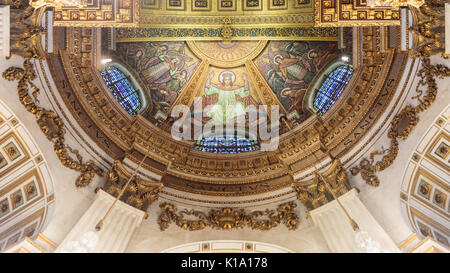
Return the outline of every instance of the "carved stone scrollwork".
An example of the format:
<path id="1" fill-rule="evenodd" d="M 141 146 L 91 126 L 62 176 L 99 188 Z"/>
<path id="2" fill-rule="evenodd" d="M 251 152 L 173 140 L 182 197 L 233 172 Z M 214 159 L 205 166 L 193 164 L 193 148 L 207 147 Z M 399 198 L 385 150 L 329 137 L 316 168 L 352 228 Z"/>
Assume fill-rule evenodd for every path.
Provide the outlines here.
<path id="1" fill-rule="evenodd" d="M 141 177 L 135 175 L 121 198 L 122 201 L 140 210 L 147 211 L 148 207 L 157 199 L 160 191 L 163 187 L 163 183 L 150 182 L 140 178 Z M 113 196 L 117 197 L 127 182 L 131 175 L 130 173 L 125 170 L 122 164 L 119 160 L 116 160 L 107 174 L 107 179 L 103 188 L 107 192 Z"/>
<path id="2" fill-rule="evenodd" d="M 314 177 L 311 182 L 301 183 L 293 183 L 292 186 L 297 193 L 297 197 L 307 209 L 309 211 L 319 207 L 333 200 L 334 199 L 331 193 L 327 189 L 324 183 L 316 173 Z M 345 170 L 339 160 L 334 160 L 333 164 L 328 171 L 322 174 L 328 184 L 334 192 L 337 197 L 347 192 L 350 188 L 347 174 Z"/>
<path id="3" fill-rule="evenodd" d="M 39 42 L 40 36 L 46 31 L 43 27 L 33 24 L 37 13 L 32 7 L 28 5 L 27 1 L 6 1 L 7 4 L 11 5 L 10 45 L 10 49 L 12 54 L 18 55 L 24 58 L 40 58 L 37 45 Z M 0 4 L 6 3 L 4 1 L 0 1 Z"/>
<path id="4" fill-rule="evenodd" d="M 48 139 L 54 143 L 54 150 L 62 164 L 66 167 L 81 173 L 76 182 L 76 187 L 85 187 L 91 182 L 95 175 L 103 176 L 103 170 L 92 161 L 84 162 L 78 151 L 74 150 L 65 144 L 65 133 L 64 124 L 61 118 L 54 112 L 40 107 L 38 98 L 39 92 L 39 88 L 32 81 L 38 78 L 31 60 L 40 58 L 37 47 L 37 44 L 43 31 L 42 27 L 29 24 L 33 20 L 27 20 L 23 21 L 24 18 L 28 18 L 35 15 L 32 8 L 29 13 L 29 7 L 25 6 L 25 11 L 23 16 L 15 17 L 14 25 L 21 25 L 25 30 L 20 38 L 16 42 L 17 47 L 21 50 L 12 50 L 13 54 L 20 55 L 26 59 L 23 64 L 24 68 L 12 67 L 3 72 L 2 76 L 9 81 L 18 81 L 18 93 L 20 101 L 28 111 L 34 115 L 41 130 Z M 70 154 L 73 154 L 76 158 L 75 160 Z"/>
<path id="5" fill-rule="evenodd" d="M 175 205 L 163 202 L 160 206 L 162 212 L 158 219 L 158 223 L 162 231 L 166 230 L 172 222 L 181 228 L 189 231 L 202 230 L 208 226 L 214 229 L 223 230 L 232 230 L 241 229 L 247 226 L 253 229 L 266 231 L 276 227 L 282 223 L 290 230 L 294 230 L 298 228 L 299 222 L 299 218 L 293 209 L 297 206 L 293 201 L 279 205 L 276 210 L 267 209 L 263 211 L 254 211 L 247 214 L 243 208 L 230 208 L 212 209 L 207 213 L 200 211 L 186 209 L 178 213 Z M 186 216 L 195 218 L 195 220 L 187 220 Z"/>
<path id="6" fill-rule="evenodd" d="M 444 35 L 440 35 L 444 32 L 444 5 L 445 1 L 441 0 L 428 0 L 425 4 L 418 9 L 416 9 L 416 13 L 418 20 L 416 24 L 410 27 L 410 31 L 418 37 L 418 46 L 410 53 L 414 57 L 428 57 L 440 53 L 443 58 L 448 58 L 448 55 L 443 52 L 445 52 L 444 39 Z"/>
<path id="7" fill-rule="evenodd" d="M 28 7 L 29 5 L 29 0 L 0 0 L 0 4 L 5 5 L 11 5 L 12 8 L 17 9 L 24 9 Z"/>

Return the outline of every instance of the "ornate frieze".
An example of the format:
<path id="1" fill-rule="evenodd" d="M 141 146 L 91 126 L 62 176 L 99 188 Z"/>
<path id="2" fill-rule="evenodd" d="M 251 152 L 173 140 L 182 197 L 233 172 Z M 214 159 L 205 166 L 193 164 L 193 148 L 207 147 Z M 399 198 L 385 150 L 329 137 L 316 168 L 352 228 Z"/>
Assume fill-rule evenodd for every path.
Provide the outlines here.
<path id="1" fill-rule="evenodd" d="M 279 27 L 275 26 L 267 27 L 248 27 L 248 23 L 246 27 L 230 25 L 231 31 L 229 39 L 236 40 L 297 40 L 320 41 L 337 41 L 337 28 L 330 28 L 294 27 Z M 160 41 L 173 41 L 198 40 L 223 40 L 222 25 L 219 27 L 199 27 L 191 28 L 177 27 L 176 29 L 164 28 L 157 28 L 153 27 L 133 29 L 117 29 L 117 42 Z"/>
<path id="2" fill-rule="evenodd" d="M 293 201 L 281 204 L 275 209 L 267 209 L 263 211 L 256 211 L 248 212 L 244 209 L 240 208 L 233 208 L 229 207 L 217 209 L 211 209 L 206 213 L 202 211 L 185 209 L 180 212 L 175 205 L 168 203 L 160 203 L 161 213 L 158 219 L 158 223 L 162 231 L 166 230 L 172 222 L 182 229 L 192 231 L 201 230 L 207 227 L 220 230 L 233 230 L 240 229 L 247 227 L 258 230 L 266 231 L 276 227 L 281 224 L 285 225 L 290 230 L 294 230 L 298 228 L 299 222 L 299 218 L 294 210 L 298 206 Z M 196 220 L 188 220 L 193 218 Z"/>

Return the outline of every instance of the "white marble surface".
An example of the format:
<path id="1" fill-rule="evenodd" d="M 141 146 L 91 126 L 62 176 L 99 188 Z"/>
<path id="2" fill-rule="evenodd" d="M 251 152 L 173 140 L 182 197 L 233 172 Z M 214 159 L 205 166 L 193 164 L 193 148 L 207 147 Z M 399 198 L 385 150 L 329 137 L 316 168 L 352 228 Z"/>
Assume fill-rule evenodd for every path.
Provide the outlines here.
<path id="1" fill-rule="evenodd" d="M 113 205 L 115 198 L 102 190 L 99 190 L 93 203 L 76 224 L 55 251 L 60 252 L 71 251 L 71 242 L 81 241 L 85 233 L 92 232 L 98 237 L 98 241 L 90 252 L 99 253 L 122 253 L 128 245 L 129 241 L 136 229 L 141 223 L 145 214 L 144 212 L 119 201 Z M 102 218 L 105 222 L 99 231 L 95 231 L 95 228 Z M 110 214 L 106 213 L 111 208 Z"/>
<path id="2" fill-rule="evenodd" d="M 355 241 L 356 232 L 352 228 L 348 219 L 343 210 L 336 201 L 332 201 L 310 212 L 312 218 L 315 224 L 319 227 L 323 234 L 331 251 L 337 253 L 346 252 L 344 253 L 365 252 L 358 247 Z M 380 244 L 380 250 L 385 250 L 389 252 L 398 252 L 399 250 L 396 245 L 371 214 L 360 200 L 356 189 L 354 189 L 339 197 L 339 200 L 349 215 L 357 224 L 361 232 L 366 232 L 376 241 Z"/>
<path id="3" fill-rule="evenodd" d="M 75 182 L 79 173 L 63 166 L 57 157 L 53 149 L 53 145 L 45 136 L 41 131 L 37 124 L 34 116 L 26 110 L 24 106 L 20 103 L 17 91 L 17 81 L 8 81 L 0 76 L 0 100 L 4 102 L 10 108 L 23 124 L 26 129 L 30 132 L 48 164 L 48 168 L 54 182 L 55 203 L 54 212 L 52 219 L 47 228 L 43 231 L 44 235 L 57 244 L 59 244 L 87 209 L 90 205 L 95 194 L 94 191 L 101 179 L 97 176 L 88 188 L 76 189 Z M 23 58 L 14 55 L 11 59 L 7 60 L 2 59 L 0 62 L 0 73 L 12 66 L 23 67 Z M 83 155 L 83 148 L 70 140 L 70 136 L 67 140 L 74 149 L 78 149 Z M 39 98 L 41 103 L 46 107 L 51 108 L 46 99 L 42 94 Z M 38 87 L 42 87 L 40 81 L 36 79 L 35 83 Z"/>
<path id="4" fill-rule="evenodd" d="M 380 183 L 379 187 L 371 187 L 362 180 L 360 175 L 354 176 L 350 176 L 351 184 L 360 189 L 360 197 L 362 201 L 377 221 L 395 242 L 398 243 L 408 237 L 413 231 L 408 227 L 407 222 L 402 215 L 400 204 L 400 190 L 402 179 L 404 173 L 411 155 L 411 151 L 415 148 L 433 121 L 450 102 L 450 78 L 437 80 L 439 90 L 435 101 L 426 111 L 419 114 L 419 122 L 406 140 L 399 140 L 399 152 L 393 164 L 385 170 L 377 173 Z M 389 146 L 389 142 L 386 138 L 382 138 L 373 145 L 374 148 L 367 153 L 369 153 L 376 149 Z M 410 98 L 415 95 L 415 88 L 416 84 L 414 84 L 406 101 L 403 106 L 415 103 Z M 433 63 L 444 63 L 449 66 L 450 60 L 443 60 L 439 57 L 435 56 L 431 58 Z"/>

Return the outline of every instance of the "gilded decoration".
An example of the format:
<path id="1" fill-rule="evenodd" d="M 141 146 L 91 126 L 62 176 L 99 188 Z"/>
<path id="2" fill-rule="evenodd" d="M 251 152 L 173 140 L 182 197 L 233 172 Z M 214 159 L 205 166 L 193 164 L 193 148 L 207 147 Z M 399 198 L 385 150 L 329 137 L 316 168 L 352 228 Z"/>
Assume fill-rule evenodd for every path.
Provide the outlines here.
<path id="1" fill-rule="evenodd" d="M 324 27 L 344 27 L 367 26 L 373 26 L 400 25 L 400 14 L 399 7 L 393 7 L 373 8 L 368 5 L 367 1 L 353 0 L 315 0 L 314 3 L 315 7 L 314 11 L 315 15 L 315 26 Z"/>
<path id="2" fill-rule="evenodd" d="M 99 0 L 95 1 L 87 1 L 87 3 L 81 7 L 72 6 L 56 7 L 54 11 L 54 26 L 65 26 L 72 27 L 76 26 L 91 27 L 104 27 L 108 26 L 115 27 L 136 27 L 139 23 L 139 17 L 140 1 L 130 0 Z"/>
<path id="3" fill-rule="evenodd" d="M 439 43 L 440 36 L 434 29 L 443 26 L 441 15 L 445 1 L 435 0 L 428 1 L 417 11 L 419 20 L 416 24 L 411 27 L 409 30 L 417 35 L 419 42 L 413 50 L 413 57 L 420 58 L 422 67 L 418 72 L 419 81 L 416 90 L 417 95 L 412 98 L 418 101 L 415 106 L 409 105 L 402 109 L 393 119 L 387 136 L 390 140 L 390 146 L 386 149 L 382 148 L 370 154 L 369 159 L 365 158 L 360 161 L 359 165 L 352 168 L 351 171 L 352 175 L 356 175 L 360 172 L 364 181 L 371 186 L 378 186 L 380 182 L 375 173 L 384 170 L 392 164 L 397 156 L 399 149 L 399 140 L 403 140 L 407 138 L 419 120 L 418 114 L 426 110 L 435 101 L 437 93 L 437 87 L 436 78 L 441 78 L 450 76 L 450 69 L 442 64 L 432 65 L 429 57 L 434 54 L 441 53 L 444 58 L 447 57 L 443 52 L 443 44 Z M 382 155 L 381 160 L 375 161 L 376 155 Z M 441 12 L 436 12 L 433 10 L 441 10 Z"/>
<path id="4" fill-rule="evenodd" d="M 128 187 L 126 189 L 120 200 L 140 210 L 146 211 L 151 204 L 158 199 L 159 193 L 163 186 L 163 184 L 142 179 L 138 176 L 134 176 Z M 101 188 L 114 197 L 117 197 L 120 192 L 127 182 L 131 175 L 124 167 L 120 161 L 116 160 L 109 171 L 107 172 L 105 185 Z"/>
<path id="5" fill-rule="evenodd" d="M 395 7 L 404 6 L 402 7 L 412 6 L 416 8 L 418 8 L 424 4 L 426 0 L 367 0 L 367 5 L 373 8 L 374 7 L 380 7 L 378 8 L 387 7 Z"/>
<path id="6" fill-rule="evenodd" d="M 436 54 L 440 54 L 444 58 L 448 58 L 448 54 L 445 54 L 444 35 L 444 19 L 445 15 L 444 8 L 444 1 L 440 0 L 428 0 L 426 4 L 415 10 L 415 14 L 417 18 L 417 22 L 410 28 L 410 32 L 417 36 L 418 41 L 417 45 L 410 54 L 416 58 L 422 58 L 429 57 Z"/>
<path id="7" fill-rule="evenodd" d="M 315 174 L 313 179 L 307 183 L 293 182 L 292 186 L 297 194 L 297 198 L 301 201 L 308 211 L 315 209 L 333 200 L 334 200 L 333 195 L 328 191 L 327 186 L 323 183 L 327 183 L 333 191 L 336 196 L 340 196 L 345 193 L 351 188 L 346 170 L 343 167 L 339 160 L 335 160 L 326 172 L 322 173 L 322 177 L 328 181 L 322 181 L 319 175 Z"/>
<path id="8" fill-rule="evenodd" d="M 247 195 L 271 191 L 291 185 L 285 169 L 274 154 L 257 152 L 244 156 L 238 161 L 231 157 L 209 156 L 197 151 L 193 151 L 190 143 L 174 141 L 168 134 L 157 128 L 160 124 L 151 124 L 141 116 L 133 119 L 119 115 L 95 80 L 96 71 L 92 67 L 92 37 L 96 37 L 92 29 L 75 29 L 72 44 L 73 54 L 62 52 L 53 58 L 60 58 L 69 79 L 65 84 L 71 85 L 78 97 L 82 97 L 86 102 L 82 106 L 88 111 L 95 121 L 94 126 L 107 134 L 109 140 L 128 152 L 135 144 L 150 149 L 149 158 L 157 165 L 169 166 L 166 175 L 163 180 L 165 185 L 185 191 L 211 195 Z M 311 116 L 304 125 L 299 126 L 281 137 L 279 149 L 282 156 L 294 173 L 300 172 L 315 162 L 311 157 L 311 150 L 317 153 L 321 160 L 327 155 L 319 151 L 317 134 L 319 129 L 332 154 L 337 155 L 344 154 L 361 139 L 387 105 L 398 82 L 397 75 L 402 72 L 405 56 L 392 50 L 381 52 L 380 47 L 382 36 L 379 28 L 365 27 L 356 39 L 361 45 L 362 57 L 360 69 L 356 71 L 359 79 L 352 87 L 352 92 L 321 125 Z M 189 101 L 193 94 L 202 89 L 207 78 L 210 74 L 209 63 L 206 61 L 199 64 L 197 70 L 204 69 L 190 90 L 189 83 L 179 93 L 187 95 L 182 98 Z M 62 126 L 56 115 L 48 114 L 40 122 L 47 134 L 54 136 L 58 134 L 57 126 Z M 27 69 L 11 68 L 4 73 L 4 77 L 16 80 L 29 77 L 27 70 L 33 64 L 28 60 Z M 254 98 L 265 99 L 261 95 L 266 87 L 267 94 L 273 93 L 267 83 L 264 88 L 256 88 Z M 252 78 L 251 66 L 245 64 L 245 68 L 239 68 L 241 72 L 233 72 L 241 76 L 246 73 Z M 396 130 L 403 133 L 410 122 L 399 121 Z M 438 71 L 432 75 L 445 75 L 446 67 L 429 65 Z M 218 69 L 211 79 L 211 84 L 220 84 Z M 25 100 L 32 101 L 38 96 L 38 92 L 27 96 Z M 37 49 L 33 55 L 26 51 L 27 56 L 40 57 Z M 258 71 L 254 70 L 264 84 L 266 81 Z M 241 80 L 236 85 L 245 86 L 242 77 L 235 77 Z M 88 165 L 72 159 L 77 166 Z M 71 150 L 66 149 L 67 154 L 59 152 L 65 158 Z M 33 109 L 28 103 L 24 105 L 31 110 Z M 384 84 L 376 83 L 386 79 Z M 272 94 L 272 102 L 277 98 Z M 412 115 L 403 115 L 408 119 Z M 73 161 L 64 161 L 69 165 Z"/>
<path id="9" fill-rule="evenodd" d="M 64 6 L 69 6 L 81 8 L 87 4 L 86 0 L 29 0 L 30 5 L 34 8 L 37 9 L 43 7 L 52 7 L 61 8 Z"/>
<path id="10" fill-rule="evenodd" d="M 340 53 L 336 42 L 298 41 L 232 41 L 228 42 L 218 41 L 202 41 L 176 42 L 126 42 L 118 44 L 115 56 L 141 78 L 144 84 L 149 90 L 145 91 L 150 99 L 146 111 L 141 114 L 154 124 L 162 122 L 168 117 L 175 105 L 185 105 L 190 107 L 195 120 L 200 116 L 199 124 L 207 124 L 210 120 L 217 124 L 226 124 L 233 116 L 223 116 L 223 107 L 237 110 L 232 113 L 243 112 L 245 107 L 265 105 L 279 105 L 283 114 L 296 113 L 298 124 L 307 119 L 311 114 L 307 109 L 303 109 L 303 100 L 310 84 L 318 73 L 337 58 Z M 224 97 L 228 90 L 238 90 L 244 88 L 242 92 L 236 93 L 235 102 L 226 103 L 218 98 Z M 230 75 L 231 82 L 229 86 L 225 85 L 223 75 Z M 194 96 L 199 99 L 194 102 Z M 207 107 L 214 107 L 210 111 Z M 204 68 L 209 63 L 210 67 Z"/>
<path id="11" fill-rule="evenodd" d="M 234 208 L 228 207 L 217 209 L 211 209 L 206 213 L 202 211 L 186 209 L 179 211 L 175 205 L 168 203 L 160 203 L 161 213 L 157 221 L 162 231 L 166 230 L 172 222 L 182 229 L 192 231 L 201 230 L 207 227 L 219 230 L 235 230 L 247 227 L 256 230 L 266 231 L 276 227 L 283 223 L 289 230 L 297 230 L 299 223 L 299 218 L 294 210 L 297 206 L 293 201 L 281 204 L 275 209 L 267 209 L 263 211 L 258 210 L 249 212 L 242 208 Z"/>
<path id="12" fill-rule="evenodd" d="M 229 39 L 234 40 L 297 40 L 320 41 L 337 41 L 337 28 L 332 28 L 292 27 L 254 27 L 252 26 L 248 27 L 235 26 L 231 26 L 231 34 Z M 117 42 L 123 42 L 161 41 L 173 41 L 198 40 L 223 40 L 222 28 L 212 27 L 198 27 L 192 28 L 178 27 L 174 29 L 164 28 L 156 28 L 152 27 L 132 29 L 127 28 L 117 29 Z"/>
<path id="13" fill-rule="evenodd" d="M 18 81 L 18 93 L 20 101 L 28 111 L 34 115 L 41 130 L 49 140 L 53 142 L 55 152 L 62 164 L 67 167 L 81 173 L 75 183 L 77 187 L 82 187 L 86 186 L 91 182 L 95 175 L 103 176 L 103 170 L 92 161 L 85 162 L 77 150 L 74 150 L 65 144 L 65 132 L 64 125 L 61 118 L 54 112 L 40 107 L 38 97 L 40 90 L 35 86 L 33 82 L 37 77 L 32 60 L 40 58 L 39 52 L 37 48 L 40 40 L 40 36 L 43 32 L 43 28 L 33 25 L 37 15 L 32 8 L 28 6 L 24 6 L 25 11 L 19 15 L 15 17 L 12 23 L 12 28 L 18 28 L 25 29 L 21 37 L 11 37 L 17 46 L 17 48 L 11 48 L 12 53 L 20 55 L 25 58 L 23 65 L 24 68 L 11 67 L 4 71 L 2 75 L 6 80 L 13 81 Z"/>
<path id="14" fill-rule="evenodd" d="M 384 170 L 392 164 L 397 156 L 399 149 L 399 140 L 406 139 L 419 121 L 418 114 L 428 108 L 433 103 L 436 98 L 437 92 L 437 88 L 436 77 L 441 78 L 450 76 L 450 69 L 440 64 L 432 65 L 429 58 L 421 58 L 422 66 L 418 73 L 420 80 L 415 90 L 419 95 L 415 97 L 419 103 L 415 106 L 408 105 L 397 114 L 391 122 L 391 126 L 387 135 L 390 140 L 390 146 L 386 149 L 377 150 L 371 153 L 369 159 L 365 158 L 360 161 L 359 165 L 351 168 L 352 176 L 361 173 L 363 180 L 371 186 L 378 186 L 380 182 L 375 173 Z M 383 155 L 381 160 L 375 161 L 376 155 Z"/>
<path id="15" fill-rule="evenodd" d="M 248 155 L 240 155 L 239 161 L 225 155 L 219 157 L 192 150 L 190 143 L 174 141 L 170 136 L 157 128 L 170 128 L 170 124 L 160 123 L 151 124 L 140 115 L 131 123 L 119 115 L 110 104 L 106 103 L 92 76 L 96 72 L 86 67 L 92 62 L 89 55 L 82 52 L 76 56 L 77 62 L 83 64 L 83 68 L 69 63 L 64 64 L 70 82 L 76 82 L 85 88 L 77 91 L 76 84 L 71 84 L 76 92 L 80 92 L 91 106 L 89 110 L 100 115 L 101 119 L 97 126 L 106 126 L 111 134 L 111 139 L 116 139 L 125 150 L 132 145 L 139 145 L 151 151 L 149 156 L 155 161 L 164 164 L 171 162 L 163 179 L 165 186 L 180 190 L 202 194 L 226 196 L 258 194 L 288 187 L 291 183 L 284 167 L 279 163 L 277 154 L 255 152 Z M 381 36 L 377 28 L 364 28 L 360 38 L 363 43 L 364 59 L 361 73 L 362 78 L 353 88 L 358 91 L 351 94 L 350 99 L 330 118 L 326 120 L 323 126 L 324 137 L 333 154 L 342 153 L 358 142 L 385 107 L 390 99 L 398 81 L 397 74 L 401 73 L 405 55 L 378 52 Z M 300 172 L 314 162 L 307 146 L 315 151 L 318 142 L 316 124 L 313 117 L 308 123 L 315 126 L 298 126 L 281 139 L 279 148 L 284 159 L 288 160 L 290 167 L 296 172 Z M 178 104 L 179 99 L 190 105 L 196 90 L 200 91 L 210 73 L 208 61 L 202 61 L 174 104 Z M 246 74 L 259 86 L 262 82 L 264 89 L 255 85 L 256 95 L 267 104 L 276 103 L 277 98 L 255 65 L 249 62 L 245 64 Z M 92 48 L 90 39 L 83 39 L 81 44 L 77 44 L 77 48 Z M 218 83 L 219 69 L 210 80 L 212 84 Z M 388 76 L 389 80 L 382 86 L 375 87 L 377 82 Z M 355 113 L 365 113 L 365 117 L 354 118 Z M 61 57 L 64 63 L 68 56 L 62 52 Z M 318 152 L 319 159 L 326 155 Z M 74 73 L 76 78 L 70 79 Z M 236 79 L 243 80 L 239 75 Z M 161 143 L 157 147 L 154 143 Z M 252 76 L 257 74 L 258 78 Z M 349 128 L 354 128 L 352 132 Z"/>
<path id="16" fill-rule="evenodd" d="M 194 54 L 204 60 L 208 60 L 208 62 L 220 67 L 227 68 L 243 65 L 247 60 L 256 58 L 266 46 L 267 41 L 234 41 L 226 43 L 227 42 L 207 41 L 187 41 L 187 44 Z"/>
<path id="17" fill-rule="evenodd" d="M 144 0 L 141 6 L 139 21 L 140 26 L 144 27 L 165 28 L 195 27 L 199 24 L 206 26 L 217 27 L 222 26 L 222 21 L 224 17 L 233 17 L 233 24 L 241 25 L 251 24 L 255 26 L 261 27 L 273 25 L 282 26 L 306 25 L 311 26 L 313 21 L 313 12 L 312 1 L 308 0 L 285 1 L 249 0 L 192 0 L 185 3 L 181 0 L 172 1 L 180 5 L 174 7 L 170 1 L 162 2 L 150 0 Z"/>

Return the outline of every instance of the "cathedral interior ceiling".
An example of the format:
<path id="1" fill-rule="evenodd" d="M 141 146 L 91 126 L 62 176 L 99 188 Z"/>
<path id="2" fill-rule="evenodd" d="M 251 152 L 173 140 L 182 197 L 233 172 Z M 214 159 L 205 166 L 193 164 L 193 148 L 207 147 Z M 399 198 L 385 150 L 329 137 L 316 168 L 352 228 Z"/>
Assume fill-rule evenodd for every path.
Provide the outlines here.
<path id="1" fill-rule="evenodd" d="M 53 41 L 64 41 L 55 43 L 55 53 L 44 53 L 39 38 L 45 30 L 33 24 L 41 21 L 42 12 L 23 15 L 25 19 L 16 25 L 27 24 L 26 39 L 21 39 L 22 50 L 19 54 L 25 57 L 24 68 L 12 67 L 2 74 L 7 80 L 19 80 L 19 96 L 22 103 L 35 117 L 44 134 L 55 143 L 55 150 L 63 165 L 82 173 L 75 185 L 82 187 L 88 185 L 94 176 L 107 174 L 94 162 L 86 160 L 64 143 L 63 120 L 52 111 L 42 108 L 36 98 L 40 94 L 33 82 L 37 75 L 30 60 L 35 59 L 38 66 L 48 65 L 50 72 L 43 77 L 56 79 L 55 84 L 62 100 L 74 118 L 96 144 L 115 161 L 108 173 L 109 188 L 123 184 L 126 174 L 121 176 L 112 168 L 125 159 L 136 164 L 147 154 L 143 168 L 160 177 L 164 186 L 186 192 L 214 196 L 246 196 L 270 192 L 293 185 L 293 175 L 297 177 L 296 193 L 305 206 L 313 208 L 329 199 L 317 179 L 303 173 L 319 161 L 328 159 L 327 169 L 344 171 L 341 167 L 345 162 L 334 161 L 358 145 L 369 130 L 378 130 L 374 126 L 394 96 L 408 58 L 408 52 L 398 50 L 397 24 L 398 10 L 386 8 L 381 15 L 359 2 L 353 6 L 343 1 L 324 1 L 313 16 L 312 1 L 276 1 L 277 7 L 265 1 L 217 0 L 167 1 L 167 5 L 159 6 L 164 1 L 92 1 L 86 9 L 55 9 L 55 26 L 70 25 L 74 28 L 54 28 Z M 284 114 L 294 117 L 282 123 L 278 149 L 268 152 L 256 151 L 239 154 L 239 161 L 234 155 L 207 153 L 193 149 L 194 141 L 178 141 L 169 136 L 173 119 L 166 118 L 175 105 L 186 105 L 195 110 L 196 104 L 213 106 L 222 103 L 237 113 L 242 105 L 278 105 Z M 320 73 L 343 55 L 349 55 L 354 68 L 354 75 L 336 104 L 320 119 L 305 107 L 304 97 Z M 127 114 L 114 99 L 102 80 L 100 59 L 108 57 L 127 68 L 142 88 L 147 102 L 145 109 L 134 117 Z M 411 127 L 403 128 L 405 120 L 414 126 L 415 115 L 406 108 L 393 125 L 394 141 L 386 160 L 375 166 L 369 161 L 351 170 L 354 175 L 360 172 L 368 183 L 376 187 L 374 172 L 387 167 L 395 156 L 395 138 L 406 138 Z M 137 206 L 147 206 L 156 199 L 161 187 L 153 183 L 155 179 L 143 175 L 125 201 Z M 435 97 L 434 76 L 448 75 L 447 69 L 429 64 L 425 58 L 422 76 L 432 88 L 419 106 L 412 109 L 414 113 L 425 110 Z M 338 30 L 327 21 L 336 23 L 340 20 L 356 20 L 355 24 L 366 24 L 358 30 L 344 29 L 342 39 L 338 42 Z M 239 96 L 239 100 L 220 100 L 225 80 Z M 345 15 L 317 18 L 317 11 L 337 12 L 337 5 L 349 9 L 349 18 Z M 211 110 L 207 117 L 216 124 L 228 119 L 226 113 Z M 116 34 L 116 49 L 111 51 L 106 42 L 99 46 L 99 42 L 111 36 Z M 418 57 L 429 58 L 431 47 L 418 48 Z M 117 32 L 86 27 L 85 26 L 117 26 Z M 349 188 L 334 184 L 336 193 L 341 194 Z M 139 27 L 160 22 L 156 29 Z M 417 35 L 430 35 L 418 27 Z M 346 175 L 342 174 L 339 181 L 348 182 Z M 293 26 L 289 20 L 304 20 Z M 242 27 L 238 24 L 251 24 L 254 28 Z M 185 22 L 206 28 L 197 29 Z M 212 8 L 206 13 L 200 8 Z M 419 14 L 428 14 L 424 8 Z M 107 7 L 106 3 L 119 4 Z M 313 27 L 314 23 L 325 27 Z M 344 49 L 339 45 L 343 39 Z"/>
<path id="2" fill-rule="evenodd" d="M 49 56 L 48 61 L 75 73 L 60 73 L 64 70 L 50 68 L 54 78 L 66 79 L 68 83 L 78 82 L 64 88 L 75 93 L 74 97 L 85 98 L 90 108 L 83 111 L 95 111 L 102 122 L 96 123 L 124 152 L 134 147 L 137 151 L 126 156 L 137 163 L 145 150 L 150 149 L 152 153 L 146 166 L 156 173 L 165 174 L 164 183 L 185 190 L 209 194 L 229 192 L 237 192 L 241 195 L 270 191 L 290 185 L 291 180 L 283 164 L 290 165 L 294 173 L 300 172 L 315 163 L 313 151 L 322 159 L 328 156 L 319 149 L 318 133 L 321 132 L 333 155 L 340 155 L 357 143 L 364 133 L 383 111 L 395 91 L 406 60 L 406 55 L 388 48 L 382 53 L 379 42 L 380 33 L 376 28 L 368 28 L 358 39 L 357 46 L 363 47 L 372 57 L 363 59 L 356 72 L 362 80 L 354 80 L 344 92 L 347 98 L 329 114 L 324 125 L 320 124 L 316 117 L 304 108 L 303 96 L 316 75 L 343 54 L 334 41 L 244 41 L 222 42 L 215 41 L 119 42 L 116 50 L 103 53 L 126 66 L 141 83 L 148 99 L 147 108 L 133 120 L 117 111 L 113 100 L 97 76 L 99 67 L 87 52 L 92 48 L 91 40 L 86 38 L 97 34 L 76 28 L 69 35 L 73 41 L 84 41 L 72 49 L 79 52 L 62 52 L 58 55 Z M 290 121 L 292 130 L 284 128 L 278 151 L 242 153 L 239 161 L 234 160 L 232 155 L 211 154 L 193 150 L 192 143 L 175 141 L 168 135 L 171 125 L 157 120 L 157 113 L 167 115 L 175 104 L 184 104 L 193 107 L 193 98 L 198 96 L 202 105 L 214 104 L 218 99 L 216 94 L 206 95 L 203 90 L 208 78 L 212 84 L 218 85 L 221 81 L 221 75 L 228 70 L 237 87 L 245 87 L 247 82 L 250 93 L 241 100 L 244 105 L 276 104 L 287 114 L 297 111 L 300 117 L 296 120 Z M 285 84 L 277 55 L 287 59 L 302 58 L 308 66 L 308 71 L 301 84 Z M 157 57 L 162 52 L 176 59 L 176 77 L 170 78 L 168 66 Z M 166 169 L 161 167 L 161 162 L 172 162 Z M 122 154 L 116 155 L 109 149 L 113 158 L 119 158 Z M 292 97 L 285 90 L 292 90 Z M 161 143 L 157 147 L 149 143 Z M 215 120 L 213 114 L 209 120 Z M 67 100 L 70 109 L 71 102 Z"/>
<path id="3" fill-rule="evenodd" d="M 280 26 L 311 26 L 314 20 L 313 9 L 313 0 L 287 0 L 276 1 L 254 0 L 179 0 L 173 1 L 151 0 L 142 0 L 138 1 L 126 0 L 105 1 L 100 0 L 96 1 L 89 1 L 84 8 L 72 7 L 63 7 L 55 9 L 55 25 L 84 25 L 97 26 L 134 27 L 138 26 L 149 27 L 154 29 L 180 27 L 197 28 L 207 26 L 222 26 L 224 18 L 232 18 L 234 24 L 244 26 L 249 23 L 257 27 Z"/>

